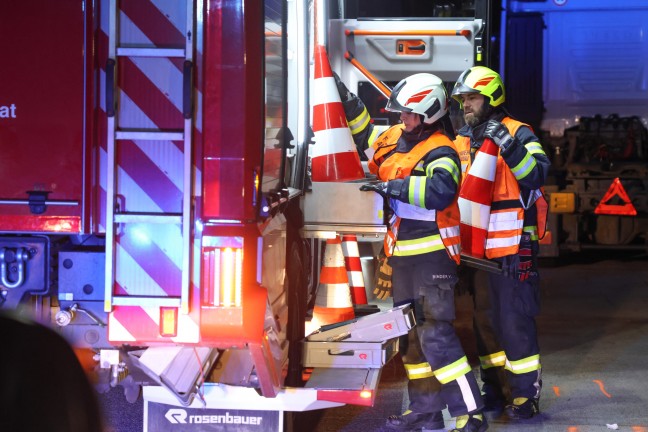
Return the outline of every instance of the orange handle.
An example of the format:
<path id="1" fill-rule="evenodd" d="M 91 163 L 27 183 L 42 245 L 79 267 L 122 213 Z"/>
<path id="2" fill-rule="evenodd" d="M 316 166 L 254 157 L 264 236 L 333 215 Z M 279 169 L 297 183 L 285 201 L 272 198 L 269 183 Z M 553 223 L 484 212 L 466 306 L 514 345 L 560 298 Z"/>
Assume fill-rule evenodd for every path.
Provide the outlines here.
<path id="1" fill-rule="evenodd" d="M 390 98 L 391 90 L 375 77 L 358 61 L 354 57 L 348 50 L 344 56 L 347 60 L 363 74 L 386 98 Z"/>
<path id="2" fill-rule="evenodd" d="M 388 35 L 397 36 L 463 36 L 468 37 L 471 35 L 471 31 L 466 29 L 460 30 L 422 30 L 400 31 L 365 30 L 345 30 L 346 36 L 390 36 Z"/>

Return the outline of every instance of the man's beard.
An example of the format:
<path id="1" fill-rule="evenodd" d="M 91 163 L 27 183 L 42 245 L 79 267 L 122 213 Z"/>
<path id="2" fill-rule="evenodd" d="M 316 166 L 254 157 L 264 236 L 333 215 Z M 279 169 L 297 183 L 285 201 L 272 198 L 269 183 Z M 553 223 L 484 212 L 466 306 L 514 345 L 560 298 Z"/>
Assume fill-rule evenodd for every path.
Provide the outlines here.
<path id="1" fill-rule="evenodd" d="M 474 128 L 480 124 L 487 120 L 487 113 L 486 106 L 482 105 L 479 109 L 468 114 L 464 113 L 464 119 L 466 123 L 472 128 Z"/>

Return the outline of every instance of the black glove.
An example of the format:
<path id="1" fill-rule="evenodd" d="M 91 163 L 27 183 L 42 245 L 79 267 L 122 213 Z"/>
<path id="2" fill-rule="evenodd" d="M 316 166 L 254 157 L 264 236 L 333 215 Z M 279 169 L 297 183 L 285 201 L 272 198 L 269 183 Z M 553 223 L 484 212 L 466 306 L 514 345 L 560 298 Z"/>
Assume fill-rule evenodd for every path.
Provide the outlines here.
<path id="1" fill-rule="evenodd" d="M 349 90 L 339 77 L 336 72 L 333 72 L 333 74 L 341 101 L 341 102 L 345 102 L 349 100 L 351 98 Z"/>
<path id="2" fill-rule="evenodd" d="M 388 182 L 381 182 L 379 183 L 367 183 L 360 186 L 360 191 L 372 191 L 377 193 L 381 195 L 385 199 L 389 199 L 388 190 Z"/>
<path id="3" fill-rule="evenodd" d="M 524 281 L 536 275 L 536 270 L 534 264 L 532 245 L 530 234 L 524 233 L 521 238 L 518 255 L 519 255 L 518 278 L 520 281 Z"/>
<path id="4" fill-rule="evenodd" d="M 381 254 L 378 259 L 379 266 L 375 276 L 375 286 L 373 292 L 376 297 L 381 300 L 385 300 L 392 295 L 392 275 L 393 269 L 388 263 L 388 258 L 384 255 Z"/>
<path id="5" fill-rule="evenodd" d="M 491 138 L 503 151 L 512 143 L 513 139 L 508 130 L 502 123 L 495 120 L 488 120 L 484 134 L 486 137 Z"/>

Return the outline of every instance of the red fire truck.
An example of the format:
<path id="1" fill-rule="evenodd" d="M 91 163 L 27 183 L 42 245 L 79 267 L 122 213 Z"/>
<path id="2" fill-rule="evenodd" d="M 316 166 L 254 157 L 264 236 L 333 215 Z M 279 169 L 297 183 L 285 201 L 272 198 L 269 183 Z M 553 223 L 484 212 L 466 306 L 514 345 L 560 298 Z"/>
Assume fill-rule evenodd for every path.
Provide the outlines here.
<path id="1" fill-rule="evenodd" d="M 384 233 L 380 197 L 360 192 L 354 182 L 318 183 L 310 179 L 309 150 L 316 146 L 310 126 L 311 67 L 315 44 L 327 46 L 332 67 L 372 108 L 385 102 L 359 64 L 364 64 L 385 84 L 415 72 L 435 70 L 451 83 L 463 69 L 486 59 L 484 21 L 490 10 L 471 2 L 422 9 L 410 21 L 361 20 L 371 4 L 299 0 L 173 1 L 156 0 L 38 1 L 5 4 L 0 15 L 0 53 L 4 58 L 0 82 L 0 166 L 5 180 L 0 184 L 0 308 L 22 309 L 59 330 L 70 341 L 93 374 L 100 392 L 121 385 L 128 400 L 134 401 L 143 393 L 146 404 L 146 430 L 163 431 L 170 425 L 242 420 L 252 424 L 283 423 L 281 413 L 353 404 L 372 405 L 382 366 L 396 350 L 385 337 L 367 349 L 377 349 L 378 361 L 337 366 L 331 349 L 309 363 L 304 346 L 328 342 L 315 338 L 306 343 L 306 325 L 316 292 L 324 240 L 341 233 L 355 233 L 361 241 L 380 242 Z M 380 311 L 347 324 L 360 333 L 383 320 L 402 325 L 405 333 L 413 324 L 410 312 L 402 308 Z M 358 346 L 335 347 L 351 358 Z M 388 120 L 379 109 L 372 111 L 377 122 Z M 228 412 L 213 415 L 207 409 L 224 409 Z M 259 409 L 253 415 L 242 407 Z"/>

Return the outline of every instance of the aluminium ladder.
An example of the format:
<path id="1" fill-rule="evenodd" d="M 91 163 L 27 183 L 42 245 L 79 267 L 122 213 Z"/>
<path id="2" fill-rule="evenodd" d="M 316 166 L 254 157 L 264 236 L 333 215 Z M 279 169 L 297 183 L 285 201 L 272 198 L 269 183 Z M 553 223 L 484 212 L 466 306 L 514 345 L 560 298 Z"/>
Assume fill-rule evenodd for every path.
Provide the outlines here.
<path id="1" fill-rule="evenodd" d="M 193 0 L 186 0 L 186 19 L 185 48 L 146 47 L 135 47 L 119 46 L 119 9 L 118 0 L 110 0 L 108 47 L 108 58 L 106 68 L 106 112 L 107 116 L 106 225 L 105 231 L 106 239 L 104 311 L 110 312 L 117 306 L 178 307 L 181 313 L 185 314 L 189 312 L 191 208 L 192 186 L 192 123 L 193 111 L 192 91 L 194 20 Z M 181 225 L 182 245 L 181 285 L 180 296 L 115 295 L 114 290 L 117 261 L 116 256 L 116 225 L 133 223 Z M 153 212 L 127 212 L 117 207 L 117 145 L 124 140 L 183 141 L 182 205 L 181 212 L 175 213 Z M 117 67 L 119 58 L 135 58 L 137 57 L 183 59 L 182 81 L 182 112 L 184 128 L 180 130 L 134 129 L 120 129 L 117 115 L 119 107 L 117 99 Z"/>

